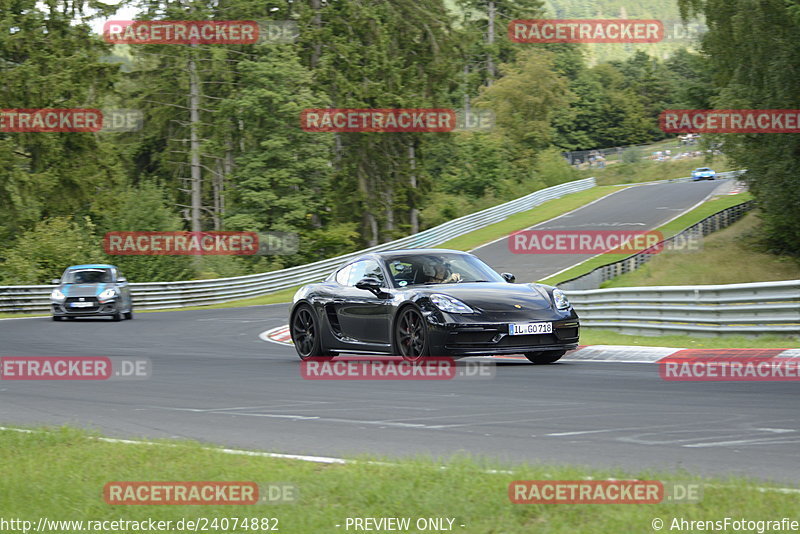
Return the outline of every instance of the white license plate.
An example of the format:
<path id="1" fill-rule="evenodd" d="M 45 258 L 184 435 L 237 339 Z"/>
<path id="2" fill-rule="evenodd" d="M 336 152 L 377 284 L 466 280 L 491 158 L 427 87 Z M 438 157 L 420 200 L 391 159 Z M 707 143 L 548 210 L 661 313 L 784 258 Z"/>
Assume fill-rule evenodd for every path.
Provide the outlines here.
<path id="1" fill-rule="evenodd" d="M 529 323 L 515 323 L 509 324 L 509 335 L 520 335 L 543 334 L 548 334 L 553 332 L 553 326 L 552 322 L 533 322 Z"/>
<path id="2" fill-rule="evenodd" d="M 92 307 L 95 305 L 91 302 L 73 302 L 75 303 L 71 303 L 71 307 L 76 308 L 81 308 Z"/>

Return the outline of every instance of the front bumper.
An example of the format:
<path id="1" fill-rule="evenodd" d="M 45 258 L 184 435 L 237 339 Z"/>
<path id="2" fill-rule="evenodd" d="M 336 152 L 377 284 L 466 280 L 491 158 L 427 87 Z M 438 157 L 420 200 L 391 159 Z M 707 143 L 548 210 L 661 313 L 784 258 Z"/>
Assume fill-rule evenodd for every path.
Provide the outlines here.
<path id="1" fill-rule="evenodd" d="M 92 306 L 84 307 L 72 307 L 71 304 L 79 300 L 75 298 L 67 298 L 64 303 L 52 303 L 52 316 L 69 317 L 102 316 L 113 316 L 120 312 L 118 301 L 110 301 L 105 303 L 101 303 L 95 298 L 85 298 L 85 300 L 79 302 L 88 302 Z"/>
<path id="2" fill-rule="evenodd" d="M 517 354 L 540 351 L 571 350 L 577 348 L 578 344 L 580 326 L 577 316 L 553 321 L 553 334 L 508 335 L 508 323 L 457 324 L 429 324 L 431 355 L 473 356 L 484 355 Z"/>

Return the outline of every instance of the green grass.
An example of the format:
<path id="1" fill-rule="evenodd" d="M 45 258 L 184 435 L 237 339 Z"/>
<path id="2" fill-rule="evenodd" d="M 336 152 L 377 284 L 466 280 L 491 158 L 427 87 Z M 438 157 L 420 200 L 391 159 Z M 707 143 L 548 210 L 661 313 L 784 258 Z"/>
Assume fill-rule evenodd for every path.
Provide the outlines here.
<path id="1" fill-rule="evenodd" d="M 727 284 L 800 279 L 800 259 L 774 255 L 760 250 L 757 241 L 760 225 L 757 214 L 751 213 L 741 220 L 727 228 L 705 237 L 700 251 L 664 251 L 635 271 L 622 275 L 604 283 L 602 287 L 681 285 Z"/>
<path id="2" fill-rule="evenodd" d="M 347 517 L 438 517 L 455 518 L 454 531 L 469 534 L 592 533 L 650 532 L 653 518 L 659 517 L 669 524 L 675 516 L 693 520 L 721 519 L 726 516 L 766 519 L 797 516 L 797 495 L 758 490 L 770 484 L 754 480 L 701 478 L 691 473 L 628 472 L 616 469 L 592 470 L 574 466 L 520 465 L 512 467 L 485 460 L 460 457 L 444 463 L 425 458 L 395 461 L 391 465 L 361 462 L 343 465 L 310 463 L 283 459 L 223 454 L 186 442 L 171 446 L 118 444 L 91 439 L 83 432 L 64 428 L 37 433 L 0 432 L 0 463 L 4 475 L 0 479 L 0 517 L 30 520 L 36 525 L 40 517 L 61 520 L 162 520 L 264 517 L 278 518 L 279 532 L 309 534 L 345 532 L 344 523 Z M 701 502 L 695 504 L 603 505 L 540 504 L 532 505 L 511 504 L 506 490 L 514 480 L 580 480 L 589 477 L 690 482 L 704 485 Z M 250 481 L 260 484 L 288 482 L 299 489 L 299 501 L 295 504 L 236 506 L 201 506 L 107 505 L 103 499 L 103 486 L 110 481 Z M 216 532 L 240 532 L 250 534 L 250 530 L 228 528 Z M 490 468 L 512 472 L 487 472 Z"/>
<path id="3" fill-rule="evenodd" d="M 724 348 L 797 348 L 800 336 L 781 336 L 777 335 L 747 336 L 724 335 L 711 337 L 701 337 L 681 335 L 655 336 L 637 336 L 621 334 L 608 329 L 598 328 L 582 327 L 580 334 L 580 345 L 612 345 L 653 346 L 683 348 L 719 349 Z"/>
<path id="4" fill-rule="evenodd" d="M 589 189 L 546 202 L 530 210 L 512 215 L 505 220 L 452 239 L 436 247 L 460 250 L 470 250 L 519 230 L 521 230 L 571 211 L 620 189 L 620 187 L 604 186 Z"/>
<path id="5" fill-rule="evenodd" d="M 694 209 L 655 229 L 661 232 L 665 238 L 675 235 L 684 229 L 715 213 L 727 208 L 752 199 L 752 195 L 748 193 L 742 193 L 735 195 L 726 195 L 707 201 Z M 553 285 L 569 280 L 590 272 L 594 269 L 630 256 L 630 254 L 600 254 L 580 264 L 574 266 L 561 273 L 548 277 L 540 282 Z"/>

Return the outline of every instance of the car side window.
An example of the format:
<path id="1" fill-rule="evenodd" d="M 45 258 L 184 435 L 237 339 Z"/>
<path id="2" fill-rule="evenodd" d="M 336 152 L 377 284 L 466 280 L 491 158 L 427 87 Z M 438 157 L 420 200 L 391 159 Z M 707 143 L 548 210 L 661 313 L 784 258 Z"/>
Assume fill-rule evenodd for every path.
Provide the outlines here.
<path id="1" fill-rule="evenodd" d="M 382 285 L 385 285 L 385 278 L 378 262 L 371 260 L 366 260 L 354 263 L 351 267 L 348 283 L 347 285 L 354 286 L 360 280 L 366 277 L 370 277 L 378 279 Z"/>
<path id="2" fill-rule="evenodd" d="M 337 283 L 344 285 L 348 285 L 348 280 L 349 274 L 353 265 L 352 264 L 343 268 L 338 271 L 335 278 Z"/>

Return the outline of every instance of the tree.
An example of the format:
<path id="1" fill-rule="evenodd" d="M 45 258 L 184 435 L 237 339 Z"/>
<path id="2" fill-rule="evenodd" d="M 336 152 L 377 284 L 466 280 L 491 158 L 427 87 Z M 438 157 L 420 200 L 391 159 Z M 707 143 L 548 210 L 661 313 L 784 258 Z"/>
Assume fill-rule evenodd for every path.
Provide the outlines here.
<path id="1" fill-rule="evenodd" d="M 300 39 L 315 83 L 313 88 L 324 92 L 330 105 L 337 108 L 410 108 L 451 107 L 459 69 L 456 36 L 450 26 L 449 14 L 441 0 L 383 0 L 367 3 L 348 0 L 317 5 L 304 25 L 312 30 Z M 330 215 L 336 222 L 357 222 L 365 244 L 370 246 L 416 229 L 416 215 L 420 201 L 419 188 L 424 186 L 424 176 L 419 172 L 424 164 L 426 147 L 437 134 L 423 133 L 338 133 L 333 136 L 331 196 Z"/>
<path id="2" fill-rule="evenodd" d="M 796 0 L 765 0 L 758 2 L 739 0 L 678 0 L 683 17 L 699 13 L 705 15 L 709 28 L 702 41 L 702 52 L 708 57 L 718 95 L 712 99 L 713 108 L 720 109 L 800 109 L 800 92 L 796 89 L 800 83 L 800 3 Z M 769 246 L 777 252 L 800 256 L 800 134 L 721 134 L 716 138 L 724 142 L 724 151 L 737 165 L 749 169 L 744 178 L 760 207 Z"/>
<path id="3" fill-rule="evenodd" d="M 116 231 L 182 231 L 182 223 L 180 217 L 173 212 L 166 198 L 167 196 L 161 187 L 151 182 L 145 182 L 137 186 L 130 186 L 111 195 L 112 201 L 97 207 L 98 212 L 95 216 L 101 233 Z M 192 266 L 192 258 L 187 256 L 139 255 L 107 255 L 107 262 L 117 265 L 131 281 L 151 282 L 192 279 L 196 273 Z"/>
<path id="4" fill-rule="evenodd" d="M 0 80 L 0 99 L 3 109 L 73 108 L 102 108 L 106 97 L 112 92 L 119 67 L 100 61 L 110 47 L 92 34 L 84 10 L 89 4 L 83 0 L 54 0 L 44 3 L 33 0 L 0 0 Z M 40 218 L 85 213 L 94 195 L 121 183 L 124 179 L 118 157 L 107 137 L 90 133 L 0 133 L 0 239 L 6 242 L 19 232 L 33 227 Z M 113 9 L 100 5 L 92 5 L 100 10 L 98 16 Z"/>

